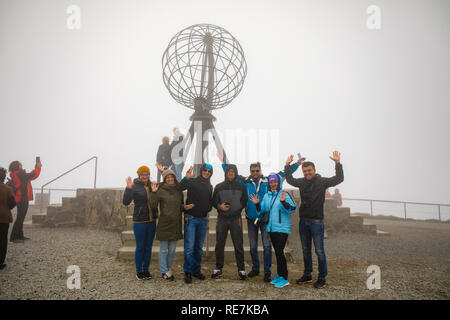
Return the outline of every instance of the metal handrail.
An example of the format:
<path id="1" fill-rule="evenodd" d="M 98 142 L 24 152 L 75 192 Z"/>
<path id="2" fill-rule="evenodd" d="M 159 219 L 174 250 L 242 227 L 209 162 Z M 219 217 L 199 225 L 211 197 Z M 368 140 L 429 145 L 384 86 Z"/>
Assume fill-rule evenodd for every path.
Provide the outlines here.
<path id="1" fill-rule="evenodd" d="M 406 206 L 407 204 L 418 205 L 427 205 L 436 206 L 438 207 L 438 211 L 439 221 L 443 221 L 441 219 L 441 206 L 450 206 L 450 204 L 431 203 L 413 202 L 402 201 L 384 200 L 364 199 L 346 198 L 342 198 L 343 201 L 347 200 L 348 201 L 361 201 L 370 202 L 370 215 L 373 216 L 373 202 L 395 203 L 398 203 L 403 204 L 404 210 L 404 218 L 406 221 L 407 217 L 407 213 Z"/>
<path id="2" fill-rule="evenodd" d="M 94 183 L 94 189 L 96 189 L 97 171 L 97 167 L 98 157 L 96 156 L 94 156 L 69 170 L 60 175 L 52 180 L 41 186 L 41 196 L 43 193 L 44 187 L 55 181 L 69 173 L 85 164 L 90 161 L 94 159 L 95 159 L 95 164 Z M 43 211 L 43 201 L 41 201 L 41 205 L 40 210 L 41 214 Z"/>

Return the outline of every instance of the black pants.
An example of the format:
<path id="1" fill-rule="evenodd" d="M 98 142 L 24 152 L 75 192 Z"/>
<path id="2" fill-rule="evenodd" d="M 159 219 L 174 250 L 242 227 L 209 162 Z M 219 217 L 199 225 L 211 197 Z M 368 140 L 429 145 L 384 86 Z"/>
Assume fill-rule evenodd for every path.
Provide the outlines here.
<path id="1" fill-rule="evenodd" d="M 284 253 L 284 249 L 286 245 L 288 237 L 288 234 L 284 233 L 276 232 L 270 232 L 269 234 L 275 252 L 277 263 L 277 271 L 278 275 L 284 277 L 286 280 L 288 276 L 288 272 L 286 259 Z"/>
<path id="2" fill-rule="evenodd" d="M 23 225 L 28 209 L 29 205 L 28 201 L 22 201 L 18 203 L 17 204 L 17 216 L 15 221 L 13 227 L 10 237 L 10 241 L 18 240 L 23 239 L 24 236 L 23 231 Z"/>
<path id="3" fill-rule="evenodd" d="M 0 223 L 0 265 L 2 265 L 5 261 L 7 251 L 8 235 L 9 223 Z"/>
<path id="4" fill-rule="evenodd" d="M 232 218 L 221 218 L 219 217 L 217 221 L 216 232 L 216 245 L 215 249 L 216 259 L 216 269 L 222 269 L 224 264 L 224 250 L 228 233 L 230 230 L 231 237 L 233 242 L 237 267 L 238 267 L 238 271 L 245 271 L 244 257 L 243 240 L 242 221 L 240 217 Z"/>

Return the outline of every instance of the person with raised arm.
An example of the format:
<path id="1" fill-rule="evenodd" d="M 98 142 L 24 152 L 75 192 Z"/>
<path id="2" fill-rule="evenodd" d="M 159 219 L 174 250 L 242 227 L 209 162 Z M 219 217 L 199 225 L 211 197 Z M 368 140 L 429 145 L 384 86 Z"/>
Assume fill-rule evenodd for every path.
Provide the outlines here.
<path id="1" fill-rule="evenodd" d="M 277 288 L 281 288 L 289 285 L 287 264 L 284 252 L 288 237 L 291 232 L 291 224 L 290 215 L 295 212 L 296 206 L 290 195 L 282 190 L 280 186 L 280 178 L 278 174 L 273 173 L 268 176 L 270 190 L 264 196 L 261 201 L 257 194 L 250 195 L 251 202 L 254 203 L 259 214 L 259 218 L 267 220 L 265 228 L 269 235 L 274 249 L 277 261 L 277 273 L 274 279 L 271 283 Z"/>
<path id="2" fill-rule="evenodd" d="M 314 163 L 307 161 L 302 163 L 303 178 L 293 178 L 290 165 L 293 160 L 294 156 L 290 155 L 286 161 L 285 165 L 286 181 L 293 186 L 299 188 L 301 201 L 299 212 L 300 219 L 299 226 L 299 230 L 302 247 L 304 264 L 304 273 L 302 277 L 295 282 L 298 284 L 312 282 L 312 242 L 314 242 L 315 251 L 318 259 L 318 267 L 319 271 L 318 280 L 314 283 L 314 287 L 320 289 L 326 285 L 327 267 L 326 257 L 324 247 L 324 233 L 325 229 L 323 220 L 324 216 L 324 211 L 325 193 L 327 188 L 336 186 L 344 180 L 343 168 L 340 162 L 340 153 L 337 151 L 333 151 L 333 155 L 329 157 L 335 164 L 335 176 L 327 178 L 322 176 L 316 172 Z M 301 158 L 302 161 L 307 159 Z"/>

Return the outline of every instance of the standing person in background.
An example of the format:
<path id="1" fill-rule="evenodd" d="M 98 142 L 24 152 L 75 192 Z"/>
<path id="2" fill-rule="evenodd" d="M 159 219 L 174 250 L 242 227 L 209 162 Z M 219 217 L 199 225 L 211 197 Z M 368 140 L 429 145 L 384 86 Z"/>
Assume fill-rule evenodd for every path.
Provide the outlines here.
<path id="1" fill-rule="evenodd" d="M 184 137 L 180 132 L 179 128 L 174 128 L 173 131 L 174 136 L 171 145 L 170 143 L 171 155 L 171 160 L 173 164 L 172 168 L 175 173 L 175 174 L 177 181 L 181 181 L 182 177 L 182 171 L 184 164 L 182 161 L 183 157 L 183 148 L 175 147 L 178 145 L 183 141 Z M 175 151 L 180 150 L 177 152 Z M 174 153 L 176 154 L 171 154 Z"/>
<path id="2" fill-rule="evenodd" d="M 133 223 L 133 230 L 136 242 L 135 256 L 136 276 L 137 280 L 146 280 L 152 277 L 149 271 L 152 251 L 152 247 L 156 231 L 156 222 L 158 215 L 157 209 L 151 209 L 150 203 L 151 191 L 151 185 L 149 180 L 150 176 L 150 169 L 146 166 L 141 166 L 137 171 L 138 177 L 133 181 L 131 177 L 126 179 L 127 186 L 124 193 L 123 204 L 127 206 L 134 200 Z"/>
<path id="3" fill-rule="evenodd" d="M 162 143 L 159 147 L 157 153 L 157 163 L 167 169 L 172 165 L 171 156 L 171 148 L 169 144 L 169 138 L 165 135 L 162 139 Z M 157 176 L 157 183 L 159 183 L 161 178 L 161 173 L 162 172 L 158 171 Z"/>
<path id="4" fill-rule="evenodd" d="M 290 215 L 295 212 L 296 206 L 289 194 L 283 191 L 280 186 L 281 179 L 278 174 L 273 173 L 268 176 L 270 190 L 266 193 L 260 203 L 259 195 L 254 194 L 250 195 L 250 200 L 255 204 L 258 211 L 260 213 L 259 218 L 263 219 L 263 214 L 265 213 L 269 214 L 267 223 L 264 227 L 270 236 L 271 241 L 275 251 L 277 262 L 277 273 L 274 280 L 271 282 L 277 289 L 289 285 L 287 263 L 284 251 L 288 237 L 291 231 L 291 222 Z"/>
<path id="5" fill-rule="evenodd" d="M 339 189 L 336 188 L 334 192 L 333 199 L 335 199 L 336 203 L 338 207 L 342 206 L 342 195 L 339 190 Z"/>
<path id="6" fill-rule="evenodd" d="M 4 263 L 6 258 L 8 239 L 8 233 L 9 225 L 13 220 L 11 209 L 15 208 L 16 203 L 14 197 L 13 191 L 10 187 L 5 185 L 4 182 L 7 172 L 5 168 L 0 168 L 0 270 L 5 268 L 6 264 Z"/>
<path id="7" fill-rule="evenodd" d="M 183 239 L 182 230 L 182 212 L 186 209 L 191 208 L 188 206 L 184 207 L 184 198 L 183 194 L 178 187 L 178 183 L 172 170 L 167 169 L 162 172 L 163 182 L 159 184 L 152 182 L 152 192 L 150 204 L 152 208 L 157 208 L 159 204 L 160 217 L 156 232 L 156 239 L 160 241 L 159 261 L 162 278 L 168 280 L 173 281 L 174 277 L 171 270 L 175 254 L 177 240 Z"/>
<path id="8" fill-rule="evenodd" d="M 29 201 L 33 200 L 33 191 L 31 181 L 37 179 L 40 174 L 42 165 L 38 156 L 36 159 L 35 169 L 28 173 L 23 169 L 22 164 L 18 161 L 13 161 L 9 166 L 9 170 L 11 179 L 8 181 L 8 185 L 11 186 L 15 194 L 15 201 L 17 204 L 17 216 L 10 237 L 10 241 L 16 243 L 22 243 L 30 238 L 25 237 L 23 233 L 23 225 L 29 206 Z"/>
<path id="9" fill-rule="evenodd" d="M 298 284 L 312 282 L 312 240 L 314 243 L 315 250 L 318 260 L 318 265 L 319 271 L 318 280 L 314 283 L 314 287 L 320 289 L 326 285 L 327 265 L 324 247 L 324 231 L 325 229 L 323 220 L 324 216 L 325 189 L 336 186 L 344 180 L 343 168 L 340 162 L 340 153 L 335 150 L 330 158 L 335 162 L 335 169 L 336 175 L 329 178 L 322 177 L 316 172 L 314 163 L 308 161 L 302 163 L 303 178 L 293 178 L 289 164 L 293 161 L 293 155 L 289 156 L 285 164 L 286 179 L 288 183 L 295 187 L 299 188 L 301 200 L 299 211 L 300 220 L 299 225 L 299 230 L 302 246 L 304 265 L 304 273 L 302 277 L 295 282 Z"/>

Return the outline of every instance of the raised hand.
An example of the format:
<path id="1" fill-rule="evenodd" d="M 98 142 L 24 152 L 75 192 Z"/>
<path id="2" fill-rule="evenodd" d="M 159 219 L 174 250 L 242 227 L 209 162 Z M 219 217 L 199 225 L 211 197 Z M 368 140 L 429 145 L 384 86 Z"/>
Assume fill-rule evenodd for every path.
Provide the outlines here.
<path id="1" fill-rule="evenodd" d="M 226 158 L 225 151 L 223 149 L 219 149 L 217 152 L 217 155 L 223 164 L 226 160 Z"/>
<path id="2" fill-rule="evenodd" d="M 184 208 L 187 212 L 187 210 L 191 210 L 195 205 L 193 202 L 192 204 L 186 205 L 184 205 Z"/>
<path id="3" fill-rule="evenodd" d="M 186 175 L 186 177 L 190 179 L 191 178 L 194 176 L 193 171 L 193 166 L 192 166 L 187 170 Z"/>
<path id="4" fill-rule="evenodd" d="M 297 163 L 299 165 L 301 165 L 306 159 L 307 158 L 303 157 L 299 159 L 298 158 Z"/>
<path id="5" fill-rule="evenodd" d="M 157 162 L 156 161 L 155 165 L 160 172 L 163 172 L 164 171 L 164 167 L 160 164 Z"/>
<path id="6" fill-rule="evenodd" d="M 157 192 L 159 188 L 159 186 L 156 182 L 152 182 L 151 185 L 152 192 Z"/>
<path id="7" fill-rule="evenodd" d="M 294 155 L 290 155 L 287 159 L 286 161 L 286 165 L 290 165 L 290 164 L 293 160 L 294 159 Z"/>
<path id="8" fill-rule="evenodd" d="M 286 192 L 283 191 L 281 195 L 279 197 L 280 201 L 285 201 L 287 197 Z"/>
<path id="9" fill-rule="evenodd" d="M 128 189 L 132 189 L 133 185 L 133 181 L 131 177 L 128 177 L 126 180 L 127 187 Z"/>
<path id="10" fill-rule="evenodd" d="M 329 157 L 331 158 L 330 159 L 334 161 L 336 163 L 340 163 L 340 152 L 336 151 L 333 151 L 333 155 Z"/>
<path id="11" fill-rule="evenodd" d="M 255 194 L 250 194 L 250 199 L 255 205 L 259 203 L 260 201 L 259 197 Z"/>

